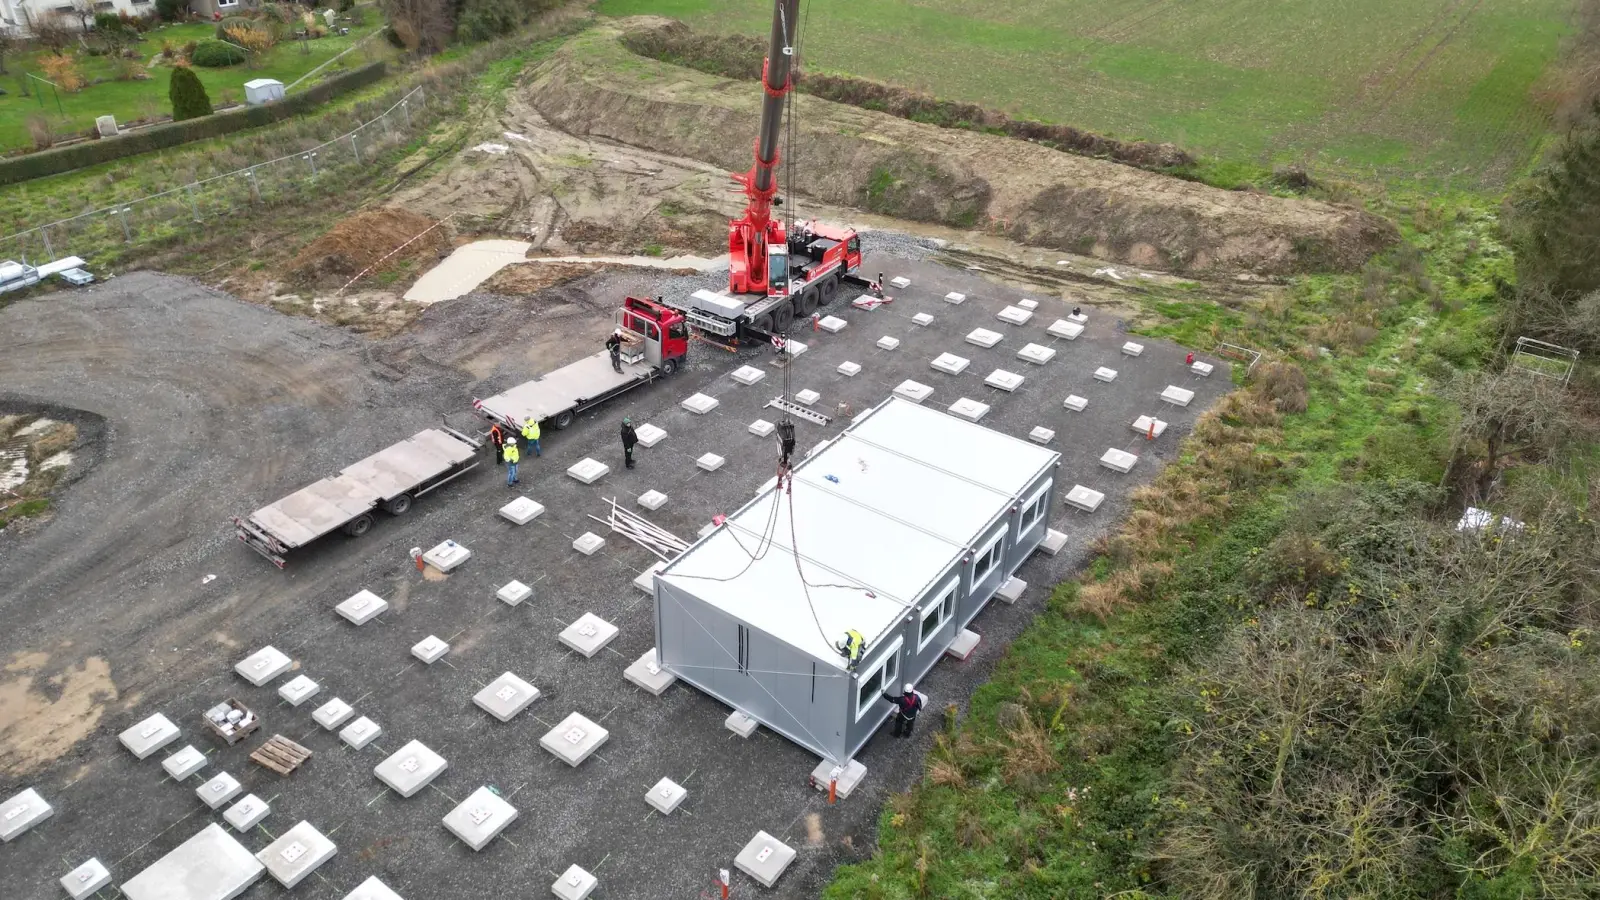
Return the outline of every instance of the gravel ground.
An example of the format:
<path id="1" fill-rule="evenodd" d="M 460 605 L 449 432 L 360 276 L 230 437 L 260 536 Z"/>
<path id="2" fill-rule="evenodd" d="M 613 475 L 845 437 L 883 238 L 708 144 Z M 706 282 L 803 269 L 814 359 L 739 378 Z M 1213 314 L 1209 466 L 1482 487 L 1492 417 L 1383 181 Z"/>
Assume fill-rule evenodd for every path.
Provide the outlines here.
<path id="1" fill-rule="evenodd" d="M 100 461 L 62 496 L 57 519 L 25 539 L 0 542 L 2 697 L 23 697 L 32 727 L 93 719 L 85 739 L 47 760 L 12 752 L 23 743 L 0 722 L 0 798 L 31 785 L 57 806 L 56 817 L 0 851 L 0 897 L 45 900 L 67 868 L 96 855 L 121 883 L 211 820 L 192 790 L 221 767 L 275 807 L 261 828 L 240 838 L 254 851 L 301 818 L 332 834 L 341 851 L 294 895 L 336 900 L 373 873 L 411 899 L 542 895 L 558 873 L 574 862 L 600 875 L 600 897 L 648 899 L 707 896 L 711 878 L 759 828 L 788 841 L 800 855 L 772 891 L 735 874 L 735 896 L 814 897 L 835 866 L 869 852 L 881 803 L 916 780 L 932 727 L 905 743 L 880 735 L 861 753 L 869 778 L 851 799 L 831 807 L 803 781 L 817 759 L 764 729 L 745 742 L 722 728 L 727 708 L 681 684 L 656 699 L 624 681 L 621 670 L 654 644 L 651 602 L 629 583 L 653 558 L 616 534 L 591 558 L 570 548 L 611 496 L 625 503 L 654 487 L 672 498 L 653 520 L 684 537 L 747 500 L 772 473 L 772 446 L 745 431 L 782 384 L 782 371 L 747 389 L 726 377 L 740 363 L 769 366 L 771 350 L 760 344 L 736 356 L 695 344 L 684 372 L 592 411 L 566 432 L 547 431 L 544 458 L 525 462 L 522 490 L 548 507 L 536 522 L 517 530 L 494 514 L 513 494 L 488 464 L 355 541 L 335 535 L 276 569 L 234 541 L 227 521 L 448 415 L 462 424 L 468 401 L 596 350 L 619 297 L 721 285 L 719 278 L 610 272 L 526 299 L 476 294 L 430 308 L 415 331 L 379 344 L 245 304 L 180 279 L 134 274 L 86 292 L 22 302 L 0 312 L 0 380 L 16 398 L 85 410 L 108 420 Z M 1141 359 L 1122 358 L 1118 322 L 1104 315 L 1042 368 L 1014 357 L 1071 304 L 1045 297 L 1033 322 L 1014 329 L 993 316 L 1019 293 L 930 260 L 930 245 L 874 232 L 865 269 L 914 278 L 891 306 L 869 313 L 834 304 L 847 330 L 799 336 L 812 347 L 790 370 L 794 385 L 864 409 L 908 377 L 933 385 L 938 409 L 965 395 L 994 405 L 984 424 L 1020 436 L 1039 423 L 1055 429 L 1063 458 L 1052 525 L 1070 536 L 1065 553 L 1033 557 L 1018 574 L 1033 585 L 1016 606 L 994 605 L 975 622 L 985 640 L 969 662 L 943 661 L 920 686 L 940 705 L 965 702 L 1057 582 L 1086 560 L 1088 546 L 1123 515 L 1128 491 L 1155 475 L 1202 409 L 1230 387 L 1225 365 L 1208 381 L 1182 371 L 1183 349 L 1150 340 Z M 226 749 L 197 729 L 199 710 L 232 695 L 264 713 L 263 737 L 279 731 L 316 751 L 303 770 L 284 779 L 246 761 L 257 739 Z M 182 786 L 162 777 L 157 757 L 138 762 L 116 744 L 116 733 L 156 711 L 168 715 L 212 763 Z M 440 816 L 479 785 L 494 785 L 522 814 L 503 837 L 476 855 L 439 827 Z M 231 665 L 268 642 L 289 653 L 324 693 L 298 710 L 233 676 Z M 432 788 L 405 800 L 383 789 L 371 767 L 414 737 L 446 756 L 450 766 Z M 538 737 L 573 710 L 613 730 L 609 743 L 576 770 L 538 748 Z M 482 684 L 508 669 L 539 686 L 545 696 L 510 724 L 492 721 L 469 700 Z M 311 708 L 337 694 L 385 728 L 376 745 L 354 752 L 311 723 Z M 589 660 L 561 648 L 555 634 L 587 610 L 622 628 L 611 647 Z M 405 554 L 448 538 L 470 547 L 475 557 L 446 580 L 419 577 Z M 670 437 L 623 471 L 615 431 L 622 415 L 665 427 Z M 93 657 L 106 660 L 114 687 L 73 706 L 51 686 Z M 391 611 L 358 630 L 330 609 L 364 586 L 389 599 Z M 642 794 L 663 775 L 690 789 L 684 808 L 668 819 L 648 812 Z M 1065 509 L 1058 496 L 1077 481 L 1107 492 L 1107 504 L 1091 517 Z M 414 662 L 407 650 L 429 633 L 451 641 L 451 653 L 432 667 Z M 562 473 L 586 455 L 614 466 L 601 483 L 585 487 Z M 1142 454 L 1131 476 L 1115 476 L 1095 463 L 1108 445 Z M 514 577 L 536 586 L 535 599 L 513 609 L 493 599 L 495 588 Z M 1173 427 L 1152 445 L 1126 427 L 1144 412 L 1161 412 Z M 994 367 L 1027 375 L 1023 389 L 1006 395 L 981 384 Z M 1196 389 L 1197 401 L 1182 411 L 1154 399 L 1168 382 Z M 927 361 L 944 350 L 972 359 L 958 378 L 931 371 Z M 698 390 L 720 398 L 717 411 L 698 418 L 677 405 Z M 989 351 L 961 340 L 976 326 L 1007 334 Z M 711 449 L 729 460 L 715 475 L 697 471 L 693 459 Z M 801 424 L 801 448 L 839 430 Z M 1092 398 L 1085 414 L 1060 409 L 1067 392 Z M 1121 371 L 1111 386 L 1089 377 L 1099 364 Z M 854 379 L 834 371 L 847 358 L 864 366 Z M 903 339 L 896 352 L 873 346 L 884 333 Z M 961 307 L 940 300 L 951 289 L 970 294 Z M 919 310 L 937 318 L 925 329 L 908 321 Z M 268 883 L 249 896 L 285 895 Z"/>

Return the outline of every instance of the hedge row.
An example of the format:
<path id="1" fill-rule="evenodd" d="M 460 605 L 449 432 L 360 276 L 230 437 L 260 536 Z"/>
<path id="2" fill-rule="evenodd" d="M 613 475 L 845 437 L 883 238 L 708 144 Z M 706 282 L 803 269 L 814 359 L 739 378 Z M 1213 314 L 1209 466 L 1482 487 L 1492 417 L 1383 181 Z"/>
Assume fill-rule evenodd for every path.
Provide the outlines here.
<path id="1" fill-rule="evenodd" d="M 385 76 L 385 62 L 376 62 L 327 79 L 300 93 L 287 96 L 283 101 L 239 109 L 188 120 L 147 127 L 116 137 L 90 141 L 71 146 L 0 160 L 0 185 L 7 185 L 65 172 L 122 158 L 269 124 L 307 111 L 339 95 L 377 82 Z"/>

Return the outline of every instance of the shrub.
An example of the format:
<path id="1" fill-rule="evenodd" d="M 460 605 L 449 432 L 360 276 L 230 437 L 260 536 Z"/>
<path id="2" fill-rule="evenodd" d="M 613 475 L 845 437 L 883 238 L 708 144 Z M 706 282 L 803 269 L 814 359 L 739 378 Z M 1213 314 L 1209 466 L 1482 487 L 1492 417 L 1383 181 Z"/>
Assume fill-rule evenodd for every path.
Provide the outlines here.
<path id="1" fill-rule="evenodd" d="M 174 70 L 169 89 L 174 121 L 182 121 L 209 115 L 213 112 L 210 100 L 203 85 L 196 74 L 188 67 L 180 67 Z"/>
<path id="2" fill-rule="evenodd" d="M 188 11 L 188 0 L 155 0 L 156 11 L 161 20 L 167 22 L 181 22 Z"/>
<path id="3" fill-rule="evenodd" d="M 232 66 L 245 62 L 247 57 L 246 52 L 230 44 L 217 40 L 204 40 L 199 43 L 190 55 L 191 62 L 195 65 L 215 68 Z"/>
<path id="4" fill-rule="evenodd" d="M 266 27 L 256 20 L 246 16 L 228 16 L 219 21 L 214 31 L 216 40 L 231 40 L 227 31 L 236 28 L 245 28 Z"/>
<path id="5" fill-rule="evenodd" d="M 184 59 L 192 61 L 193 55 L 199 43 L 192 40 L 185 43 L 182 49 L 182 55 Z"/>
<path id="6" fill-rule="evenodd" d="M 30 116 L 27 122 L 27 127 L 36 149 L 46 149 L 53 145 L 55 138 L 52 126 L 46 117 L 41 115 Z"/>
<path id="7" fill-rule="evenodd" d="M 75 93 L 85 86 L 86 81 L 78 70 L 76 61 L 73 57 L 49 55 L 39 59 L 38 64 L 45 73 L 45 77 L 66 92 Z"/>

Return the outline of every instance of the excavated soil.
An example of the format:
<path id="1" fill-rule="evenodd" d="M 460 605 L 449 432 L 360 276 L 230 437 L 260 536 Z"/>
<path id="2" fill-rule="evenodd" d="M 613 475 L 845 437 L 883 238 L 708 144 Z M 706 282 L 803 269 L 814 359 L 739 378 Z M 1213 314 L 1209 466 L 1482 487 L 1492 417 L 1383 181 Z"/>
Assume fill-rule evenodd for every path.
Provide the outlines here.
<path id="1" fill-rule="evenodd" d="M 376 266 L 368 276 L 380 278 L 385 271 L 399 272 L 408 267 L 426 267 L 450 250 L 450 237 L 442 227 L 428 231 L 438 220 L 406 209 L 383 208 L 364 211 L 344 219 L 301 250 L 288 265 L 290 280 L 300 285 L 337 287 L 370 267 Z M 397 248 L 414 238 L 413 242 L 396 252 Z"/>

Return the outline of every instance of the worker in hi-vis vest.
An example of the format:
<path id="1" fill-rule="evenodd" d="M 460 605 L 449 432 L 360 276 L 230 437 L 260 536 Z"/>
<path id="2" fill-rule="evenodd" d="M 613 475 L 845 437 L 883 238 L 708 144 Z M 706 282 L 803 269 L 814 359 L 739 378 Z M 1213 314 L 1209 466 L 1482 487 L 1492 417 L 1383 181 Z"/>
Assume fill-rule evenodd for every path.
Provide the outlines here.
<path id="1" fill-rule="evenodd" d="M 523 425 L 521 431 L 523 437 L 534 450 L 536 457 L 542 456 L 540 441 L 540 427 L 533 417 L 527 417 Z"/>
<path id="2" fill-rule="evenodd" d="M 836 649 L 845 657 L 848 671 L 855 671 L 863 652 L 865 644 L 864 638 L 857 630 L 851 629 L 846 631 L 843 637 L 836 645 Z"/>
<path id="3" fill-rule="evenodd" d="M 510 440 L 505 443 L 503 452 L 505 462 L 507 466 L 507 487 L 515 486 L 518 482 L 518 464 L 520 456 L 515 440 Z"/>

